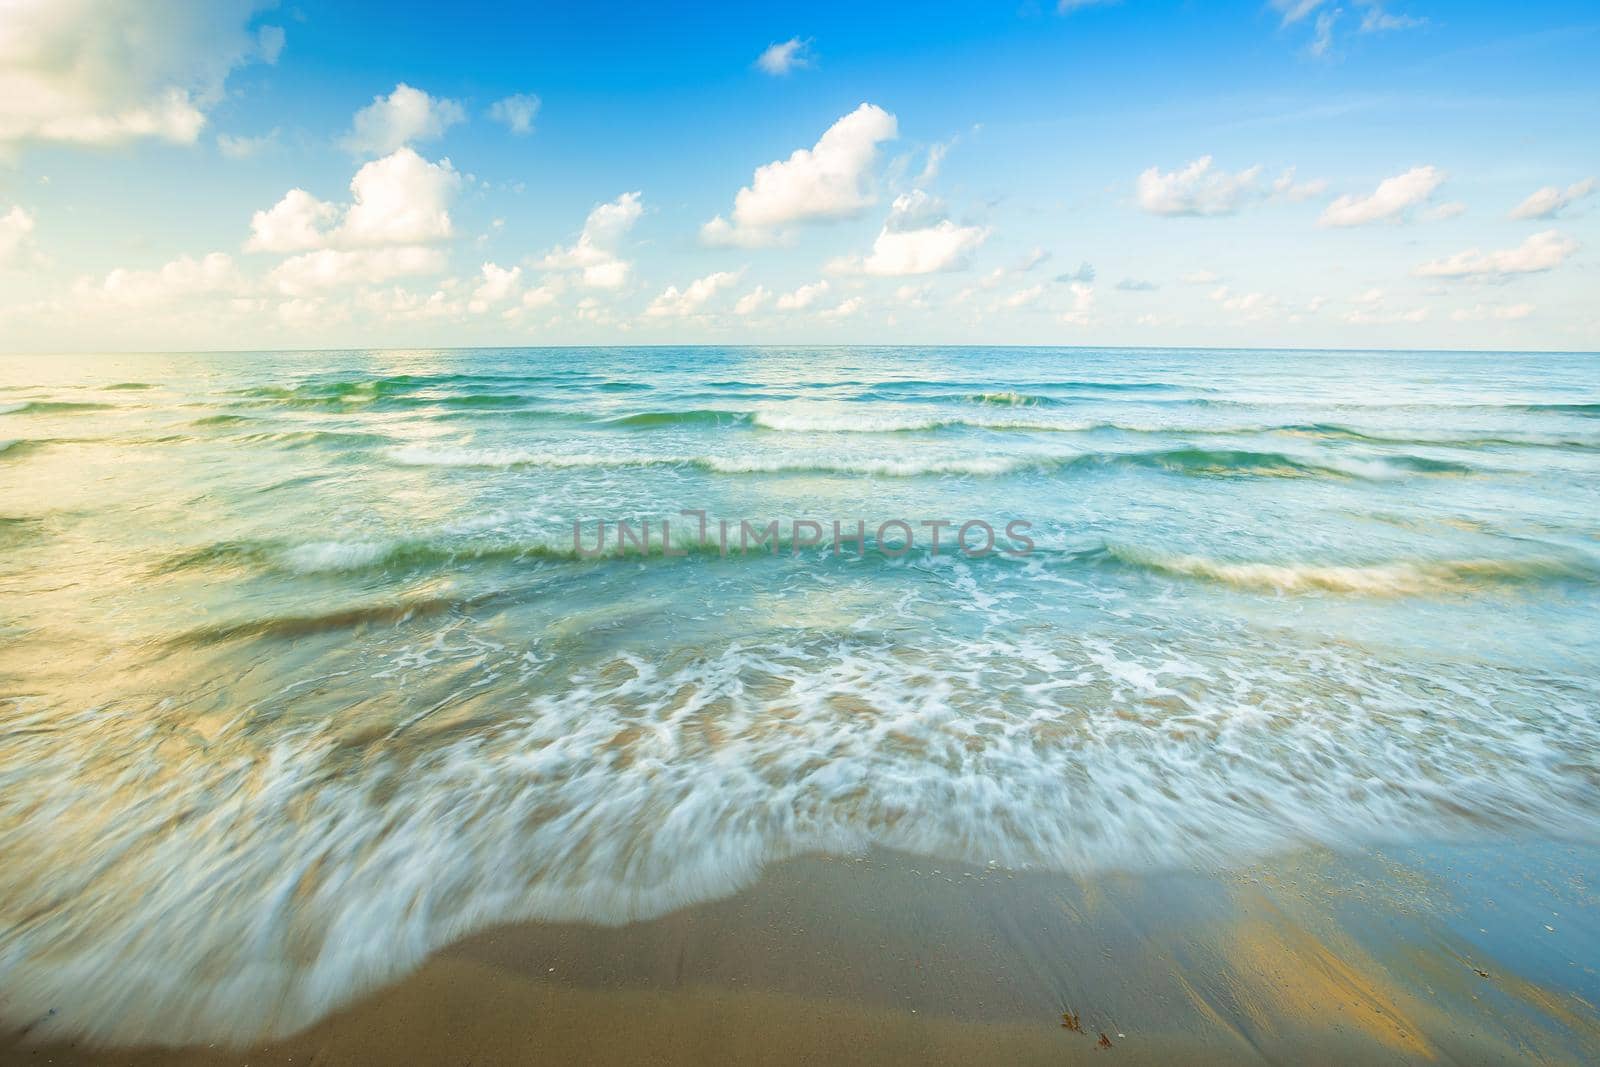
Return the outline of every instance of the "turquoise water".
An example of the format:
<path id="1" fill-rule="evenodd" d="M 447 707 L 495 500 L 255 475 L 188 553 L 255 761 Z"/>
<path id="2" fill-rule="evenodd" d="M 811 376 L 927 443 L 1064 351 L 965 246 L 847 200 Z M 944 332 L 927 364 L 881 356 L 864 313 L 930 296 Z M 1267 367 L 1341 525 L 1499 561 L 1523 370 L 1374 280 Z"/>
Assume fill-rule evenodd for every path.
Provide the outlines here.
<path id="1" fill-rule="evenodd" d="M 473 928 L 519 918 L 633 919 L 736 890 L 785 855 L 884 846 L 959 860 L 1070 871 L 1228 866 L 1300 846 L 1561 837 L 1594 841 L 1600 820 L 1600 363 L 1596 355 L 1035 349 L 645 349 L 12 357 L 0 360 L 0 952 L 0 1004 L 21 1020 L 68 1000 L 112 1038 L 252 1036 L 295 1029 Z M 996 552 L 968 555 L 952 542 L 968 521 L 996 530 Z M 741 522 L 777 538 L 740 551 Z M 832 547 L 833 522 L 867 543 Z M 651 527 L 650 552 L 616 534 Z"/>

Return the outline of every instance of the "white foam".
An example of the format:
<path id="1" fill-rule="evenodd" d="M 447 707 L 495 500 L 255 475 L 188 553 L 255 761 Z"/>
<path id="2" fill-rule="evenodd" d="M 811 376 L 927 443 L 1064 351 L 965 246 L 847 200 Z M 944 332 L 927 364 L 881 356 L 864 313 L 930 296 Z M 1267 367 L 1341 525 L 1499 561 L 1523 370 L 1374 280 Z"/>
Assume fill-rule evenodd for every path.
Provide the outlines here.
<path id="1" fill-rule="evenodd" d="M 1057 630 L 1049 636 L 890 644 L 871 637 L 733 644 L 666 666 L 625 653 L 526 691 L 497 724 L 426 734 L 427 702 L 387 736 L 326 716 L 271 730 L 238 722 L 202 737 L 149 713 L 14 716 L 0 754 L 0 1000 L 11 1023 L 38 1022 L 38 1037 L 80 1034 L 126 1042 L 257 1040 L 302 1028 L 362 991 L 403 974 L 441 944 L 488 924 L 530 918 L 620 923 L 737 890 L 775 860 L 809 850 L 848 852 L 876 845 L 960 860 L 1073 871 L 1235 862 L 1300 842 L 1343 844 L 1529 825 L 1551 832 L 1593 833 L 1595 800 L 1589 769 L 1600 738 L 1600 689 L 1578 676 L 1532 684 L 1504 668 L 1383 664 L 1353 649 L 1249 646 L 1248 655 L 1230 653 L 1239 637 L 1074 637 Z M 469 639 L 453 637 L 427 646 L 422 681 L 470 660 L 466 681 L 517 676 L 524 650 Z M 401 687 L 418 662 L 402 649 L 383 685 Z"/>
<path id="2" fill-rule="evenodd" d="M 361 568 L 381 558 L 392 546 L 387 543 L 375 541 L 326 541 L 299 545 L 285 550 L 282 557 L 291 570 L 303 573 L 333 572 Z"/>

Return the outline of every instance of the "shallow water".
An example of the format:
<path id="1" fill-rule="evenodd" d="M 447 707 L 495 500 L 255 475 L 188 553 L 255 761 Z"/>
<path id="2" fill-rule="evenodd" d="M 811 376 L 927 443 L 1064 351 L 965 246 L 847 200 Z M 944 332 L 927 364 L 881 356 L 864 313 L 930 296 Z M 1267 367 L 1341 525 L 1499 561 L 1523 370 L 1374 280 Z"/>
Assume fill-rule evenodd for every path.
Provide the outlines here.
<path id="1" fill-rule="evenodd" d="M 473 928 L 522 917 L 627 921 L 730 892 L 789 854 L 887 847 L 956 860 L 1071 871 L 1232 866 L 1280 849 L 1537 834 L 1594 841 L 1600 815 L 1600 361 L 1589 355 L 942 349 L 649 349 L 20 357 L 0 361 L 0 1004 L 19 1023 L 70 1000 L 76 1025 L 119 1040 L 241 1039 L 295 1030 Z M 997 552 L 973 557 L 952 544 L 969 519 L 994 528 Z M 738 549 L 740 525 L 776 523 L 773 544 Z M 832 523 L 867 529 L 865 550 L 832 545 Z M 617 538 L 618 520 L 652 527 L 650 552 Z M 949 520 L 933 553 L 927 520 Z"/>

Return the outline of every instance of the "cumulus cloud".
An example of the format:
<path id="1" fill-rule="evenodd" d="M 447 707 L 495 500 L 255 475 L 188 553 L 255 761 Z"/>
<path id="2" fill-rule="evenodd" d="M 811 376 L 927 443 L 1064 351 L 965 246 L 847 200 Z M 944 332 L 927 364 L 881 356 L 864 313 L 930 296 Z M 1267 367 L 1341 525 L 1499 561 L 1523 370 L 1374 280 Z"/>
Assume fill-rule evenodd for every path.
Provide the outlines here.
<path id="1" fill-rule="evenodd" d="M 1227 286 L 1218 286 L 1207 295 L 1225 311 L 1239 316 L 1248 321 L 1257 321 L 1272 316 L 1277 310 L 1277 300 L 1259 291 L 1244 293 L 1237 293 Z"/>
<path id="2" fill-rule="evenodd" d="M 1130 292 L 1146 292 L 1155 291 L 1160 287 L 1151 281 L 1130 278 L 1124 278 L 1115 285 L 1118 290 Z"/>
<path id="3" fill-rule="evenodd" d="M 253 0 L 211 0 L 205 4 L 176 0 L 144 0 L 138 4 L 108 0 L 7 0 L 0 15 L 0 142 L 49 141 L 108 144 L 146 138 L 193 144 L 206 122 L 206 112 L 222 98 L 224 83 L 232 70 L 250 61 L 274 61 L 284 42 L 281 28 L 249 29 L 250 18 L 262 4 Z"/>
<path id="4" fill-rule="evenodd" d="M 598 205 L 590 212 L 578 240 L 571 246 L 556 248 L 542 258 L 539 265 L 544 269 L 578 271 L 580 283 L 589 288 L 614 289 L 624 285 L 631 270 L 631 263 L 619 257 L 617 246 L 642 214 L 641 191 L 632 191 L 620 195 L 616 200 Z"/>
<path id="5" fill-rule="evenodd" d="M 224 253 L 215 252 L 198 259 L 182 256 L 154 270 L 114 269 L 98 284 L 80 281 L 75 289 L 77 296 L 127 307 L 145 307 L 166 304 L 185 298 L 214 294 L 236 294 L 244 289 L 245 283 L 231 257 Z"/>
<path id="6" fill-rule="evenodd" d="M 326 229 L 339 214 L 338 206 L 319 200 L 303 189 L 293 188 L 273 208 L 256 211 L 251 218 L 251 236 L 244 245 L 247 251 L 283 253 L 307 250 L 322 246 L 327 239 Z"/>
<path id="7" fill-rule="evenodd" d="M 652 317 L 685 317 L 698 313 L 714 295 L 737 283 L 742 272 L 724 272 L 710 274 L 694 281 L 682 290 L 675 286 L 670 286 L 654 299 L 647 308 L 645 314 Z"/>
<path id="8" fill-rule="evenodd" d="M 1077 269 L 1056 276 L 1055 281 L 1063 283 L 1079 282 L 1087 284 L 1096 281 L 1096 272 L 1092 265 L 1085 261 L 1081 263 Z"/>
<path id="9" fill-rule="evenodd" d="M 1459 309 L 1452 313 L 1452 319 L 1459 322 L 1490 320 L 1513 321 L 1529 318 L 1536 309 L 1536 305 L 1524 302 L 1510 305 L 1489 306 L 1478 304 L 1471 308 Z"/>
<path id="10" fill-rule="evenodd" d="M 541 105 L 541 99 L 535 94 L 515 94 L 494 102 L 490 107 L 488 113 L 490 118 L 507 126 L 512 133 L 519 136 L 524 136 L 532 133 L 534 129 L 534 121 Z"/>
<path id="11" fill-rule="evenodd" d="M 817 313 L 819 318 L 827 320 L 836 320 L 854 316 L 864 307 L 864 300 L 860 297 L 851 297 L 831 308 L 825 309 Z"/>
<path id="12" fill-rule="evenodd" d="M 356 113 L 351 130 L 342 142 L 346 148 L 359 154 L 386 155 L 404 146 L 438 138 L 451 126 L 465 120 L 465 113 L 460 104 L 452 100 L 437 98 L 401 82 L 388 96 L 375 96 L 371 104 Z"/>
<path id="13" fill-rule="evenodd" d="M 1004 307 L 1010 309 L 1019 309 L 1037 302 L 1044 292 L 1045 288 L 1041 283 L 1013 292 L 1002 301 Z"/>
<path id="14" fill-rule="evenodd" d="M 461 181 L 448 158 L 432 164 L 409 148 L 401 148 L 389 156 L 364 164 L 350 182 L 353 201 L 336 236 L 341 244 L 354 245 L 414 244 L 446 239 L 454 234 L 448 208 Z"/>
<path id="15" fill-rule="evenodd" d="M 769 45 L 756 60 L 756 66 L 765 73 L 775 76 L 785 76 L 796 69 L 810 66 L 814 60 L 810 50 L 810 40 L 805 40 L 795 37 L 786 41 Z"/>
<path id="16" fill-rule="evenodd" d="M 761 310 L 772 300 L 773 294 L 764 285 L 757 285 L 754 289 L 743 295 L 736 303 L 734 309 L 735 314 L 745 316 L 753 314 Z"/>
<path id="17" fill-rule="evenodd" d="M 344 207 L 320 200 L 301 188 L 292 189 L 271 208 L 253 213 L 250 236 L 244 245 L 247 251 L 286 253 L 317 249 L 424 244 L 450 238 L 454 233 L 449 208 L 462 180 L 447 159 L 433 164 L 409 148 L 402 148 L 390 155 L 364 164 L 351 180 L 352 202 Z"/>
<path id="18" fill-rule="evenodd" d="M 1384 179 L 1371 195 L 1361 196 L 1346 194 L 1336 199 L 1325 209 L 1320 219 L 1320 225 L 1331 227 L 1346 227 L 1401 219 L 1408 210 L 1429 200 L 1446 178 L 1444 171 L 1434 166 L 1419 166 L 1398 175 Z"/>
<path id="19" fill-rule="evenodd" d="M 33 241 L 32 235 L 36 225 L 35 217 L 18 205 L 14 205 L 5 216 L 0 216 L 0 269 L 19 265 L 31 256 Z"/>
<path id="20" fill-rule="evenodd" d="M 896 198 L 869 254 L 864 257 L 844 257 L 831 262 L 827 268 L 834 273 L 859 273 L 878 276 L 907 276 L 965 269 L 969 264 L 972 253 L 987 239 L 989 232 L 985 227 L 959 225 L 944 217 L 941 202 L 921 190 L 913 190 Z"/>
<path id="21" fill-rule="evenodd" d="M 1136 182 L 1136 195 L 1139 206 L 1148 213 L 1165 216 L 1213 216 L 1234 214 L 1246 203 L 1262 196 L 1259 182 L 1261 166 L 1253 166 L 1232 174 L 1213 169 L 1213 158 L 1206 154 L 1177 171 L 1165 172 L 1153 166 L 1141 173 Z"/>
<path id="22" fill-rule="evenodd" d="M 1510 212 L 1510 217 L 1514 219 L 1546 219 L 1554 217 L 1575 203 L 1593 194 L 1597 187 L 1596 178 L 1590 177 L 1563 188 L 1556 186 L 1546 186 L 1531 194 Z"/>
<path id="23" fill-rule="evenodd" d="M 514 298 L 521 288 L 522 271 L 520 267 L 504 268 L 492 262 L 485 262 L 480 269 L 481 281 L 474 290 L 467 309 L 475 313 L 480 313 Z"/>
<path id="24" fill-rule="evenodd" d="M 446 258 L 440 249 L 418 246 L 346 250 L 325 248 L 286 259 L 269 273 L 268 281 L 287 296 L 302 296 L 333 288 L 384 282 L 397 277 L 436 274 L 445 270 Z"/>
<path id="25" fill-rule="evenodd" d="M 1449 257 L 1428 262 L 1417 267 L 1413 273 L 1423 277 L 1496 279 L 1518 274 L 1536 273 L 1553 270 L 1580 248 L 1576 240 L 1551 229 L 1532 235 L 1516 248 L 1487 252 L 1471 249 Z"/>
<path id="26" fill-rule="evenodd" d="M 1301 183 L 1296 182 L 1296 168 L 1291 166 L 1284 171 L 1272 184 L 1273 195 L 1282 197 L 1292 202 L 1299 202 L 1317 197 L 1325 193 L 1328 182 L 1324 179 L 1314 179 Z"/>
<path id="27" fill-rule="evenodd" d="M 1060 316 L 1061 321 L 1070 325 L 1086 325 L 1091 321 L 1095 297 L 1094 289 L 1091 285 L 1080 282 L 1072 282 L 1069 288 L 1073 298 L 1073 308 Z"/>
<path id="28" fill-rule="evenodd" d="M 777 310 L 803 310 L 811 306 L 830 290 L 830 285 L 825 279 L 811 284 L 801 286 L 793 291 L 779 296 L 776 303 Z"/>
<path id="29" fill-rule="evenodd" d="M 868 181 L 880 143 L 898 136 L 896 117 L 871 103 L 865 103 L 833 124 L 811 149 L 798 149 L 787 159 L 764 164 L 755 171 L 751 184 L 737 192 L 730 221 L 717 215 L 701 229 L 702 240 L 710 244 L 756 245 L 776 241 L 783 227 L 797 223 L 856 215 L 876 201 Z"/>

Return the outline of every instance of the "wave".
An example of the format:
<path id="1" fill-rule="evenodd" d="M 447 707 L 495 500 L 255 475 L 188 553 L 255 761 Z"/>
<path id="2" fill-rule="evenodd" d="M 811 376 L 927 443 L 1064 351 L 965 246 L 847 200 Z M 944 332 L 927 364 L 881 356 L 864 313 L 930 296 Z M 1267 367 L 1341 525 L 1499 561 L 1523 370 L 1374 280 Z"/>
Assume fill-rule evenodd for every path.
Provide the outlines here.
<path id="1" fill-rule="evenodd" d="M 720 474 L 772 474 L 799 473 L 905 477 L 949 475 L 996 476 L 1031 471 L 1045 472 L 1098 467 L 1144 468 L 1191 476 L 1330 477 L 1380 480 L 1415 475 L 1462 475 L 1476 472 L 1474 467 L 1457 462 L 1407 455 L 1321 461 L 1275 452 L 1216 449 L 1180 448 L 1138 452 L 1099 452 L 1064 455 L 954 456 L 932 457 L 921 455 L 905 459 L 853 458 L 690 456 L 533 452 L 521 449 L 442 448 L 426 446 L 406 446 L 387 453 L 394 462 L 409 466 L 500 469 L 538 468 L 542 469 L 680 467 Z"/>
<path id="2" fill-rule="evenodd" d="M 1192 432 L 1268 432 L 1299 436 L 1346 440 L 1386 445 L 1392 444 L 1472 449 L 1488 447 L 1515 447 L 1585 450 L 1600 450 L 1600 439 L 1535 434 L 1514 436 L 1459 436 L 1451 434 L 1423 435 L 1412 433 L 1392 433 L 1366 428 L 1358 428 L 1340 424 L 1316 423 L 1261 427 L 1255 430 L 1227 431 L 1172 431 L 1176 433 Z"/>
<path id="3" fill-rule="evenodd" d="M 0 408 L 0 414 L 53 414 L 79 412 L 113 410 L 113 405 L 87 402 L 41 401 L 29 401 Z"/>
<path id="4" fill-rule="evenodd" d="M 1589 402 L 1585 403 L 1542 403 L 1507 405 L 1520 410 L 1535 412 L 1543 412 L 1573 414 L 1589 416 L 1600 416 L 1600 402 Z"/>
<path id="5" fill-rule="evenodd" d="M 314 430 L 295 430 L 246 434 L 232 439 L 243 444 L 275 444 L 293 448 L 318 445 L 329 445 L 347 447 L 380 446 L 392 444 L 393 438 L 383 434 L 367 432 Z"/>
<path id="6" fill-rule="evenodd" d="M 1023 393 L 1014 391 L 1003 391 L 1001 392 L 986 392 L 967 395 L 964 399 L 972 403 L 1001 406 L 1027 407 L 1047 406 L 1056 403 L 1051 397 L 1040 394 Z"/>
<path id="7" fill-rule="evenodd" d="M 298 575 L 419 571 L 486 563 L 590 564 L 619 561 L 670 565 L 680 559 L 719 559 L 754 562 L 802 555 L 824 563 L 836 557 L 861 566 L 852 544 L 834 554 L 828 528 L 815 538 L 796 539 L 790 526 L 780 526 L 776 539 L 739 545 L 737 520 L 730 519 L 726 549 L 716 542 L 716 519 L 710 521 L 708 539 L 699 540 L 697 523 L 669 515 L 672 551 L 665 551 L 661 517 L 630 521 L 630 538 L 620 538 L 616 523 L 608 521 L 602 536 L 596 521 L 581 522 L 575 540 L 570 525 L 544 535 L 516 536 L 501 540 L 465 540 L 449 534 L 418 538 L 334 540 L 309 542 L 229 541 L 206 545 L 171 558 L 158 567 L 158 574 L 198 568 L 243 566 Z M 1042 565 L 1053 568 L 1131 572 L 1283 594 L 1326 593 L 1381 597 L 1457 594 L 1503 586 L 1571 583 L 1600 584 L 1600 562 L 1569 550 L 1513 557 L 1395 559 L 1351 564 L 1295 560 L 1243 560 L 1108 542 L 1089 548 L 1036 544 L 1022 556 L 997 551 L 985 557 L 961 557 L 971 565 Z M 866 522 L 865 559 L 889 567 L 931 559 L 925 536 L 902 558 L 898 533 L 890 536 L 890 553 L 882 551 L 873 535 L 877 523 Z M 939 556 L 954 558 L 958 553 L 947 545 Z M 1001 536 L 997 547 L 1006 549 L 1013 543 Z M 232 626 L 227 633 L 249 633 Z M 639 534 L 648 527 L 643 546 Z M 369 621 L 360 614 L 352 622 Z"/>
<path id="8" fill-rule="evenodd" d="M 22 439 L 0 439 L 0 458 L 7 459 L 19 458 L 26 453 L 34 450 L 41 446 L 42 442 L 36 440 Z"/>
<path id="9" fill-rule="evenodd" d="M 419 618 L 480 607 L 507 594 L 495 593 L 472 597 L 450 596 L 415 596 L 321 612 L 296 615 L 281 615 L 210 624 L 183 631 L 167 638 L 164 644 L 170 647 L 206 646 L 249 638 L 260 638 L 286 640 L 326 632 L 348 630 L 367 625 L 397 625 Z"/>
<path id="10" fill-rule="evenodd" d="M 752 420 L 752 412 L 720 409 L 689 409 L 683 410 L 649 411 L 620 416 L 608 417 L 601 420 L 603 426 L 630 429 L 651 429 L 681 426 L 712 426 L 749 424 Z"/>
<path id="11" fill-rule="evenodd" d="M 448 682 L 451 670 L 513 675 L 525 647 L 412 650 L 404 639 L 338 673 L 291 668 L 288 686 L 315 683 L 322 704 L 349 714 L 269 715 L 295 697 L 268 698 L 248 728 L 183 729 L 181 716 L 117 706 L 13 713 L 0 746 L 0 892 L 22 920 L 0 929 L 0 996 L 8 1023 L 44 1040 L 86 1035 L 123 1044 L 248 1043 L 298 1032 L 354 997 L 405 974 L 440 946 L 491 924 L 528 920 L 624 923 L 733 893 L 788 856 L 891 848 L 947 863 L 1045 869 L 1085 877 L 1109 870 L 1233 869 L 1276 851 L 1516 834 L 1595 836 L 1593 761 L 1600 725 L 1589 679 L 1564 688 L 1513 665 L 1449 661 L 1406 663 L 1333 643 L 1315 650 L 1255 633 L 1250 656 L 1215 655 L 1239 631 L 1110 635 L 1067 630 L 1043 635 L 871 635 L 732 639 L 657 660 L 623 651 L 553 668 L 540 686 L 501 700 L 482 729 L 426 729 L 440 686 L 417 692 L 373 673 L 410 655 Z"/>
<path id="12" fill-rule="evenodd" d="M 1556 582 L 1594 583 L 1600 579 L 1600 570 L 1592 560 L 1569 556 L 1502 558 L 1399 560 L 1357 565 L 1233 561 L 1192 554 L 1167 553 L 1130 546 L 1108 545 L 1087 554 L 1086 559 L 1155 574 L 1211 582 L 1243 589 L 1290 593 L 1323 592 L 1384 597 L 1463 593 L 1491 586 Z"/>

